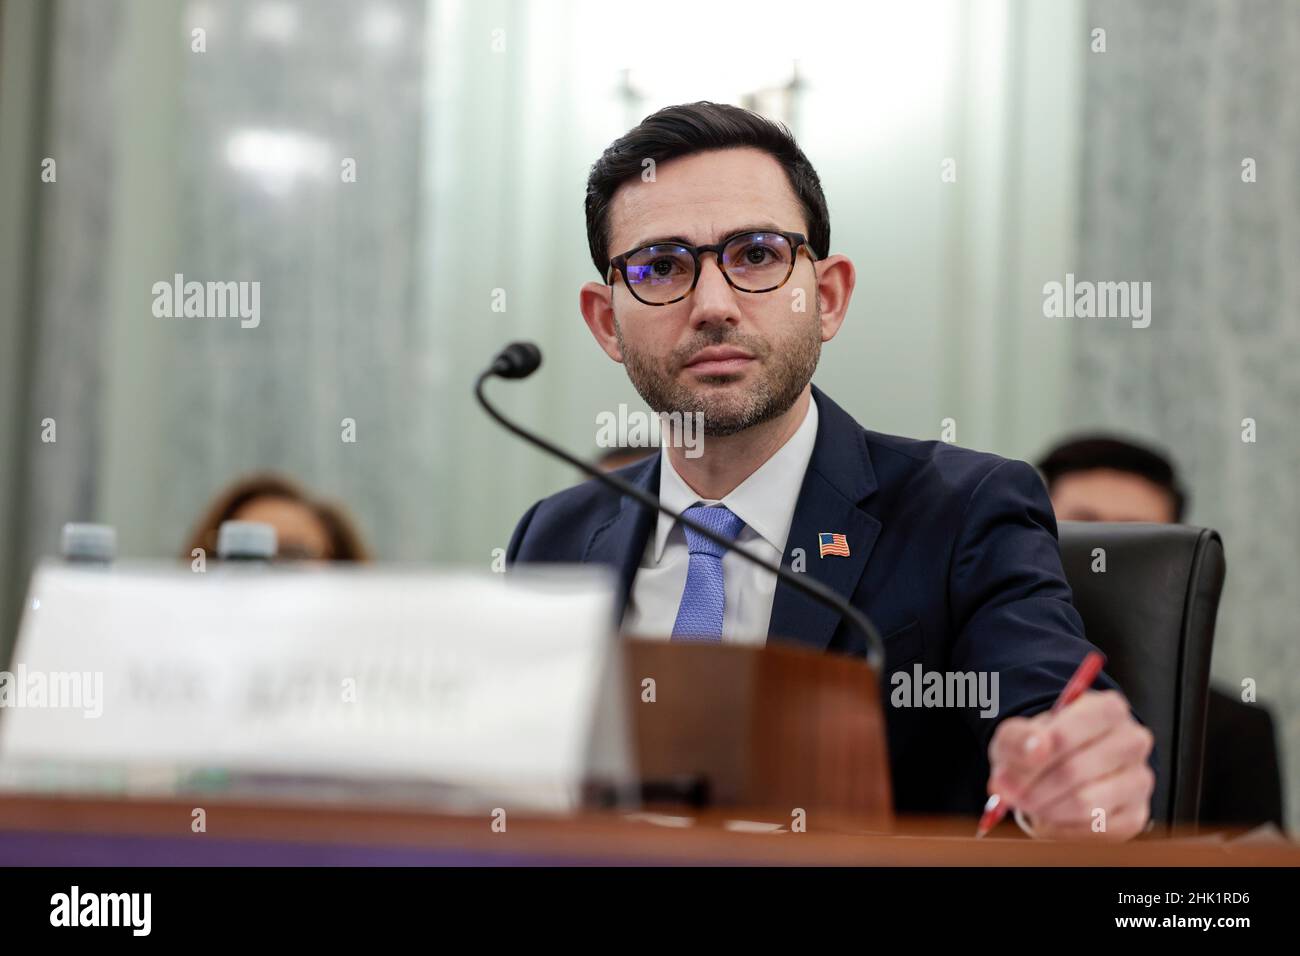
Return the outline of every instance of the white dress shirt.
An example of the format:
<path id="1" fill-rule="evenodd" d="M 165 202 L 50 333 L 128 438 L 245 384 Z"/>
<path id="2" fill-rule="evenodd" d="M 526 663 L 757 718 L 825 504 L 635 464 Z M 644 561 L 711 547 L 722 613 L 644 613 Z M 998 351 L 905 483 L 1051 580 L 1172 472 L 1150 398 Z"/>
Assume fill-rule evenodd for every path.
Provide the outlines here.
<path id="1" fill-rule="evenodd" d="M 661 449 L 660 501 L 678 513 L 697 503 L 724 505 L 745 523 L 736 544 L 774 563 L 781 562 L 802 483 L 816 442 L 818 413 L 812 396 L 803 422 L 785 444 L 743 482 L 720 501 L 700 498 L 676 472 L 665 448 Z M 671 636 L 686 583 L 689 555 L 684 529 L 661 511 L 636 573 L 622 624 L 624 633 L 666 639 Z M 722 558 L 724 589 L 723 642 L 765 645 L 777 582 L 775 576 L 729 551 Z"/>

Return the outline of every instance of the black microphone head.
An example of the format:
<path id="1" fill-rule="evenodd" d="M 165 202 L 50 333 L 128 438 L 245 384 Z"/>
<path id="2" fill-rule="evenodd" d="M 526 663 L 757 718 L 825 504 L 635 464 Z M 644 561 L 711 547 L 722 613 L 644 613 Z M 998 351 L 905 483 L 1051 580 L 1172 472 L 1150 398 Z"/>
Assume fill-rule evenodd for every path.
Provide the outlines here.
<path id="1" fill-rule="evenodd" d="M 492 373 L 506 379 L 519 379 L 527 377 L 539 368 L 542 358 L 539 347 L 531 342 L 513 342 L 498 354 L 491 366 Z"/>

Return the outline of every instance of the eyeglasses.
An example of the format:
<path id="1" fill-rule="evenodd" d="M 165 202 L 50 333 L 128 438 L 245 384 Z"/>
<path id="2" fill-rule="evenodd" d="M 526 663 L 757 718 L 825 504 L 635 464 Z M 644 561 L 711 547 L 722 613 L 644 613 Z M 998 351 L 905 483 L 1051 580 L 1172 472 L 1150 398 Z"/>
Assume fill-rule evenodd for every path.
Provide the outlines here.
<path id="1" fill-rule="evenodd" d="M 813 262 L 817 259 L 802 233 L 754 231 L 735 235 L 717 244 L 694 246 L 673 242 L 664 242 L 643 246 L 611 259 L 606 279 L 607 284 L 612 285 L 616 271 L 621 273 L 630 292 L 641 303 L 657 306 L 671 304 L 687 297 L 695 288 L 701 272 L 701 255 L 707 251 L 715 254 L 719 269 L 730 286 L 740 292 L 761 293 L 773 291 L 784 285 L 792 274 L 799 248 L 804 246 Z"/>

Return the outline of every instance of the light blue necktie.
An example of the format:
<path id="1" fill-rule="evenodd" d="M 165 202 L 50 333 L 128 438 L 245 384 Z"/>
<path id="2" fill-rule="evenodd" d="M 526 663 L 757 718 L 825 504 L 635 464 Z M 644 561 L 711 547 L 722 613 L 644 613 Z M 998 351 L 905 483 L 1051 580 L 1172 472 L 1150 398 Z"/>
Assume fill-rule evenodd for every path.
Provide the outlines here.
<path id="1" fill-rule="evenodd" d="M 689 562 L 686 582 L 672 634 L 673 640 L 690 640 L 721 643 L 725 602 L 722 561 L 723 547 L 683 525 L 689 553 Z M 729 540 L 734 541 L 744 526 L 743 521 L 724 506 L 709 506 L 697 504 L 685 510 L 684 515 Z"/>

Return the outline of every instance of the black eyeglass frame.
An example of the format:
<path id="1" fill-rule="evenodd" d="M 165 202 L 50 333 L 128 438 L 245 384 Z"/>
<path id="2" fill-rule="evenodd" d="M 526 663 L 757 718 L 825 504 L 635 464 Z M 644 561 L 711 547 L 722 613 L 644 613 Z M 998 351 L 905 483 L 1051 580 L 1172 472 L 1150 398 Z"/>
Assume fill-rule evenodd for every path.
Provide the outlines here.
<path id="1" fill-rule="evenodd" d="M 714 253 L 719 270 L 730 287 L 739 292 L 750 294 L 761 294 L 777 290 L 786 284 L 793 273 L 800 248 L 806 249 L 811 262 L 817 262 L 817 257 L 804 234 L 775 230 L 748 230 L 728 237 L 718 243 L 696 246 L 682 242 L 664 241 L 649 243 L 612 258 L 607 269 L 606 284 L 613 286 L 615 270 L 622 275 L 625 286 L 637 301 L 650 306 L 664 306 L 673 304 L 687 298 L 697 286 L 702 270 L 701 255 L 706 252 Z M 735 240 L 751 235 L 780 235 L 790 244 L 792 251 L 789 269 L 780 282 L 767 288 L 755 290 L 741 288 L 733 282 L 722 260 L 722 251 Z M 639 296 L 627 276 L 627 265 L 629 258 L 647 248 L 662 245 L 670 245 L 686 250 L 691 254 L 694 264 L 694 275 L 689 288 L 678 297 L 665 302 L 649 302 Z"/>

